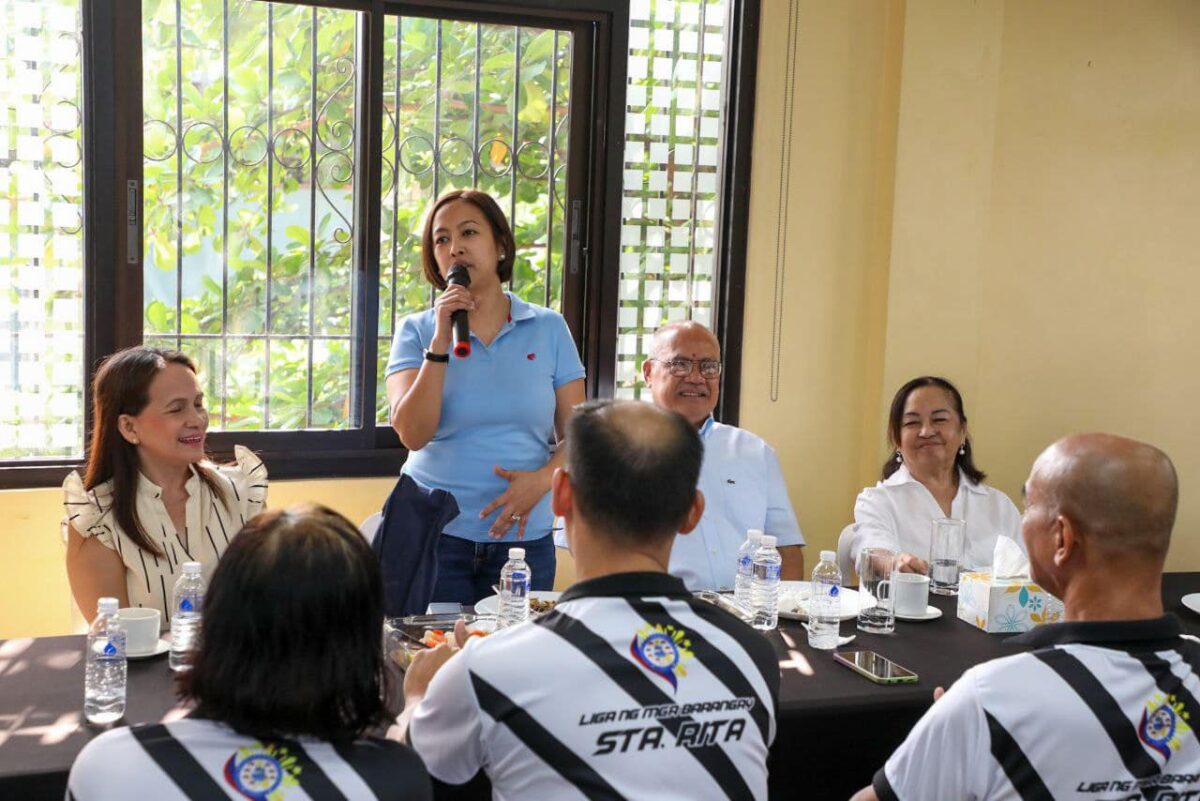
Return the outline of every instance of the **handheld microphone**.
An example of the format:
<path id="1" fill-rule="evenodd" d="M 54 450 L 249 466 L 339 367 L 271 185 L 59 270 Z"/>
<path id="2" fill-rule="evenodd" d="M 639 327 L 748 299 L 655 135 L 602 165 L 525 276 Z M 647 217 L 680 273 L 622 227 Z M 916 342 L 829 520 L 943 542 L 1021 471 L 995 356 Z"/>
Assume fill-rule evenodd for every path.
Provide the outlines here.
<path id="1" fill-rule="evenodd" d="M 471 350 L 468 314 L 465 309 L 460 309 L 453 312 L 451 316 L 453 335 L 453 353 L 460 358 L 467 358 L 470 354 Z M 464 287 L 469 287 L 471 283 L 471 278 L 467 267 L 459 262 L 452 265 L 447 278 L 448 285 L 456 285 Z"/>

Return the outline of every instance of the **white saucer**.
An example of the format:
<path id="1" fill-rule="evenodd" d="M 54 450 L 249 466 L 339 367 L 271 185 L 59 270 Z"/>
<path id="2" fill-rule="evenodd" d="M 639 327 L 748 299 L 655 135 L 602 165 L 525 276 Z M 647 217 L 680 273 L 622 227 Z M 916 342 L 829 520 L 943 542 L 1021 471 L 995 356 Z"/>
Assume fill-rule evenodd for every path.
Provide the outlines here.
<path id="1" fill-rule="evenodd" d="M 811 598 L 811 581 L 780 581 L 779 618 L 808 621 L 806 605 Z M 860 610 L 860 594 L 853 589 L 843 588 L 840 591 L 841 606 L 839 620 L 844 621 L 856 619 Z"/>
<path id="2" fill-rule="evenodd" d="M 919 615 L 903 615 L 897 612 L 894 616 L 898 619 L 913 622 L 922 622 L 936 619 L 942 616 L 942 610 L 936 606 L 929 605 L 924 613 Z"/>
<path id="3" fill-rule="evenodd" d="M 1200 613 L 1200 593 L 1191 593 L 1181 598 L 1181 603 L 1190 610 L 1197 613 Z"/>
<path id="4" fill-rule="evenodd" d="M 485 615 L 495 615 L 499 613 L 500 597 L 497 595 L 492 595 L 477 602 L 474 606 L 476 614 Z M 531 600 L 552 601 L 557 602 L 561 594 L 560 592 L 548 591 L 530 591 L 529 596 Z"/>
<path id="5" fill-rule="evenodd" d="M 137 653 L 127 652 L 127 659 L 134 660 L 148 659 L 162 655 L 169 652 L 170 648 L 170 643 L 169 639 L 160 639 L 156 641 L 156 645 L 154 649 L 150 651 Z"/>

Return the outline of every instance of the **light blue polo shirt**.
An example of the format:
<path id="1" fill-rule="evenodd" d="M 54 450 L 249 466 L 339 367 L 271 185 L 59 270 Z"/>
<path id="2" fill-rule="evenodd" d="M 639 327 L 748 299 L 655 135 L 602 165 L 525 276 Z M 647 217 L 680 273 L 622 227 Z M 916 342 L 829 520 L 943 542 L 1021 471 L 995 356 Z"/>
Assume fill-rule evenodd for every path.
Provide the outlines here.
<path id="1" fill-rule="evenodd" d="M 457 501 L 461 514 L 444 529 L 447 534 L 478 542 L 495 542 L 486 534 L 502 509 L 481 520 L 478 513 L 508 488 L 508 482 L 494 473 L 495 466 L 513 470 L 535 470 L 547 464 L 553 439 L 557 389 L 586 375 L 565 320 L 557 312 L 527 303 L 508 292 L 511 307 L 509 319 L 489 347 L 471 333 L 472 354 L 463 360 L 452 356 L 446 368 L 440 420 L 435 435 L 424 448 L 410 452 L 401 471 L 425 485 L 450 491 Z M 404 318 L 395 335 L 385 374 L 420 368 L 436 327 L 433 308 Z M 546 494 L 528 516 L 525 539 L 536 539 L 551 533 L 550 493 Z M 518 525 L 511 526 L 503 541 L 515 541 Z"/>

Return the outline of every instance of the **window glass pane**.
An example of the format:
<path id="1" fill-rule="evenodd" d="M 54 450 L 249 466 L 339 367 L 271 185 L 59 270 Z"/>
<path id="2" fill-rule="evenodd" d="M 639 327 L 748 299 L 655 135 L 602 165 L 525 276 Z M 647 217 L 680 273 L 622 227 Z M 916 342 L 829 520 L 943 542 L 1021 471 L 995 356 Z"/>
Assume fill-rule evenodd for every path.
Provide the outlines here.
<path id="1" fill-rule="evenodd" d="M 389 16 L 385 26 L 385 61 L 379 343 L 377 421 L 387 424 L 387 404 L 384 372 L 395 326 L 406 315 L 428 307 L 432 296 L 420 263 L 420 238 L 424 212 L 430 200 L 448 189 L 475 187 L 494 196 L 512 224 L 517 247 L 512 286 L 514 292 L 527 301 L 561 310 L 562 276 L 565 247 L 563 206 L 568 152 L 572 34 L 556 30 Z"/>
<path id="2" fill-rule="evenodd" d="M 711 326 L 715 287 L 713 273 L 716 226 L 720 133 L 723 128 L 721 71 L 725 48 L 724 26 L 727 6 L 723 0 L 632 0 L 630 25 L 616 366 L 616 397 L 639 397 L 643 388 L 639 369 L 651 333 L 663 323 L 690 318 Z"/>
<path id="3" fill-rule="evenodd" d="M 182 348 L 200 361 L 214 429 L 340 429 L 358 424 L 351 403 L 353 230 L 356 64 L 356 12 L 250 0 L 143 0 L 143 65 L 145 216 L 144 326 L 147 342 Z"/>
<path id="4" fill-rule="evenodd" d="M 83 287 L 80 15 L 79 0 L 0 1 L 0 322 L 0 459 L 81 456 L 83 449 Z"/>

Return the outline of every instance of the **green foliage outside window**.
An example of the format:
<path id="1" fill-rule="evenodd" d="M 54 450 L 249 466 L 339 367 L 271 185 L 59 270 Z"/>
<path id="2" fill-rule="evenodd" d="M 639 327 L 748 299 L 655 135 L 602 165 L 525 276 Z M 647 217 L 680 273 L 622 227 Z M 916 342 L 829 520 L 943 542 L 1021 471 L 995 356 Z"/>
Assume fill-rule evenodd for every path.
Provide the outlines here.
<path id="1" fill-rule="evenodd" d="M 183 0 L 178 17 L 174 0 L 148 0 L 143 4 L 145 276 L 144 330 L 146 343 L 181 348 L 199 361 L 215 429 L 349 428 L 358 424 L 351 404 L 355 281 L 352 228 L 354 197 L 356 57 L 354 12 L 232 0 Z M 569 34 L 521 28 L 517 81 L 517 28 L 460 23 L 438 20 L 390 17 L 386 26 L 379 311 L 378 420 L 387 422 L 382 373 L 396 320 L 427 307 L 431 295 L 419 267 L 420 229 L 426 205 L 435 194 L 432 143 L 436 135 L 442 150 L 436 190 L 472 185 L 472 151 L 478 152 L 477 186 L 493 194 L 511 216 L 518 247 L 513 291 L 531 303 L 547 303 L 546 274 L 550 273 L 549 305 L 560 306 L 563 241 L 562 208 L 550 198 L 551 159 L 560 197 L 565 194 L 566 114 L 570 67 Z M 517 120 L 517 181 L 512 178 L 514 107 Z M 476 96 L 476 30 L 481 52 Z M 551 102 L 557 72 L 557 103 Z"/>

